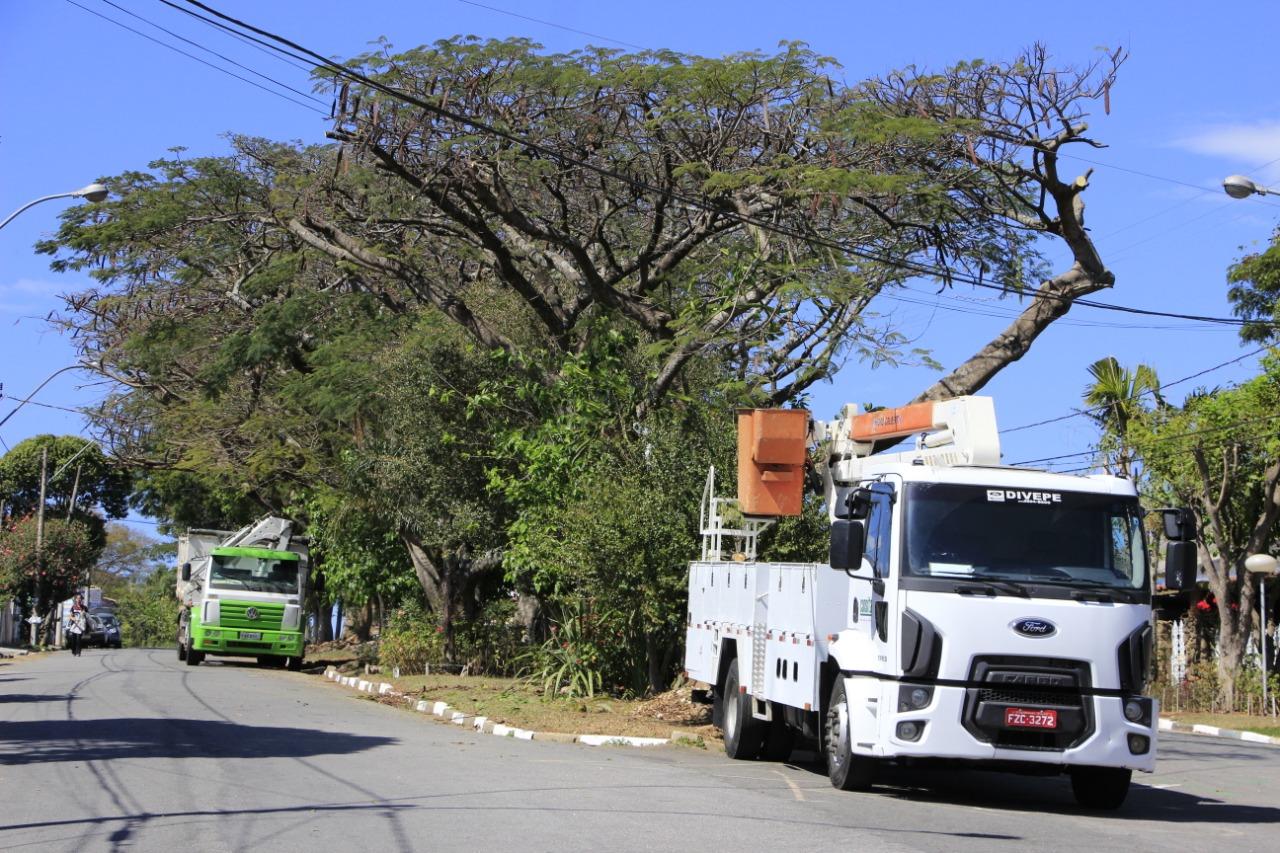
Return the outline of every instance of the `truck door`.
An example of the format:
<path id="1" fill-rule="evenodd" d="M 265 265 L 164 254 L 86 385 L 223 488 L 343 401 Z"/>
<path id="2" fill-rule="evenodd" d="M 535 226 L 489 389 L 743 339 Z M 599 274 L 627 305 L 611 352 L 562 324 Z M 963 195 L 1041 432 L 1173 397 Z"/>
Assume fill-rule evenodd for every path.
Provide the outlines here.
<path id="1" fill-rule="evenodd" d="M 891 583 L 891 561 L 893 546 L 893 511 L 895 492 L 892 483 L 878 482 L 870 485 L 871 499 L 870 509 L 866 521 L 866 544 L 864 554 L 864 565 L 870 569 L 871 582 L 864 587 L 871 607 L 861 606 L 864 611 L 869 608 L 876 660 L 872 669 L 886 673 L 892 664 L 893 589 L 896 585 Z"/>

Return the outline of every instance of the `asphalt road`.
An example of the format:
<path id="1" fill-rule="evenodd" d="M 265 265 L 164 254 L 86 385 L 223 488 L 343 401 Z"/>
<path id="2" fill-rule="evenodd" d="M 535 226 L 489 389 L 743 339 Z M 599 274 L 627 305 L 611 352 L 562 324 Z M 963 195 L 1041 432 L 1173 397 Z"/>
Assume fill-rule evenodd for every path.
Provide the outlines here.
<path id="1" fill-rule="evenodd" d="M 90 651 L 77 660 L 67 653 L 0 662 L 0 850 L 126 850 L 487 851 L 713 850 L 1140 851 L 1201 849 L 1273 851 L 1280 846 L 1280 748 L 1188 736 L 1163 736 L 1158 773 L 1140 779 L 1123 810 L 1106 814 L 1085 813 L 1074 806 L 1066 780 L 979 773 L 895 773 L 871 793 L 835 792 L 815 765 L 730 762 L 721 752 L 688 748 L 624 749 L 517 741 L 481 735 L 368 701 L 316 677 L 216 663 L 188 669 L 168 650 Z"/>

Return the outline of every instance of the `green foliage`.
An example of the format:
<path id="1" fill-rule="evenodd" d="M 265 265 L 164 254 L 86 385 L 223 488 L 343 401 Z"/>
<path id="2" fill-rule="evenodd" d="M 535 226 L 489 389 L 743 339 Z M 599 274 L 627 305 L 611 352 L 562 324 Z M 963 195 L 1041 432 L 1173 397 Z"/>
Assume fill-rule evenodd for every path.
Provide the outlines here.
<path id="1" fill-rule="evenodd" d="M 472 671 L 498 675 L 511 675 L 516 672 L 521 655 L 526 651 L 523 635 L 523 627 L 516 619 L 516 602 L 509 596 L 504 595 L 488 602 L 471 618 L 461 623 L 457 628 L 458 658 L 466 663 Z"/>
<path id="2" fill-rule="evenodd" d="M 37 551 L 37 518 L 28 516 L 0 530 L 0 594 L 19 598 L 25 608 L 43 616 L 48 614 L 52 605 L 69 597 L 72 591 L 83 583 L 97 551 L 92 544 L 90 531 L 82 522 L 45 518 L 42 547 Z"/>
<path id="3" fill-rule="evenodd" d="M 1086 389 L 1083 400 L 1095 412 L 1091 415 L 1103 432 L 1098 446 L 1108 470 L 1124 476 L 1131 476 L 1134 462 L 1134 451 L 1128 436 L 1129 426 L 1156 404 L 1164 404 L 1159 394 L 1160 383 L 1155 370 L 1148 365 L 1140 364 L 1132 371 L 1122 367 L 1115 358 L 1109 356 L 1093 363 L 1088 369 L 1093 381 Z M 1150 402 L 1143 398 L 1151 394 Z"/>
<path id="4" fill-rule="evenodd" d="M 121 624 L 124 644 L 134 647 L 167 647 L 175 641 L 179 609 L 179 603 L 174 595 L 176 569 L 165 568 L 152 572 L 143 579 L 129 584 L 117 598 L 117 615 Z"/>
<path id="5" fill-rule="evenodd" d="M 89 533 L 91 546 L 95 554 L 105 543 L 104 518 L 123 518 L 126 514 L 131 481 L 126 471 L 111 462 L 94 442 L 75 436 L 55 436 L 46 434 L 25 439 L 0 458 L 0 495 L 5 496 L 6 512 L 16 518 L 35 513 L 39 504 L 42 454 L 47 450 L 46 474 L 46 515 L 52 517 L 71 517 L 83 524 Z M 75 507 L 68 507 L 74 490 Z"/>
<path id="6" fill-rule="evenodd" d="M 827 563 L 830 555 L 830 524 L 826 508 L 818 496 L 806 495 L 801 515 L 781 519 L 759 538 L 759 560 L 773 562 Z"/>
<path id="7" fill-rule="evenodd" d="M 294 514 L 308 518 L 307 532 L 312 541 L 310 552 L 314 567 L 324 575 L 324 599 L 330 602 L 341 600 L 349 606 L 360 606 L 372 600 L 397 601 L 410 596 L 416 585 L 412 569 L 393 525 L 376 513 L 367 511 L 347 494 L 334 489 L 315 489 Z"/>
<path id="8" fill-rule="evenodd" d="M 1236 316 L 1249 321 L 1241 330 L 1241 338 L 1246 341 L 1273 342 L 1280 341 L 1280 232 L 1276 232 L 1270 245 L 1263 252 L 1247 254 L 1229 269 L 1227 278 L 1230 285 L 1227 294 Z"/>
<path id="9" fill-rule="evenodd" d="M 597 612 L 591 604 L 577 597 L 563 605 L 559 618 L 553 621 L 549 637 L 541 646 L 531 649 L 522 659 L 522 669 L 526 678 L 540 689 L 545 699 L 592 697 L 604 687 L 603 667 L 611 633 L 601 628 L 614 622 L 617 614 L 611 611 Z"/>
<path id="10" fill-rule="evenodd" d="M 403 673 L 421 673 L 427 664 L 437 664 L 444 661 L 443 632 L 436 617 L 417 606 L 404 606 L 393 612 L 380 636 L 378 647 L 378 661 L 381 666 L 387 668 L 399 667 Z"/>

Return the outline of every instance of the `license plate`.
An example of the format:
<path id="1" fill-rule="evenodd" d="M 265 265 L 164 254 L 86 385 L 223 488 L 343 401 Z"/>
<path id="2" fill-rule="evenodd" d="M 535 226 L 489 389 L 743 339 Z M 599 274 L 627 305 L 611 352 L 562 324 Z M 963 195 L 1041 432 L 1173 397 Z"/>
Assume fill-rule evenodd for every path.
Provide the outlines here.
<path id="1" fill-rule="evenodd" d="M 261 640 L 262 636 L 261 632 L 245 632 L 243 631 L 239 633 L 239 638 L 243 640 Z"/>
<path id="2" fill-rule="evenodd" d="M 1057 729 L 1057 710 L 1029 710 L 1014 708 L 1007 708 L 1005 712 L 1005 725 L 1011 727 L 1046 729 Z"/>

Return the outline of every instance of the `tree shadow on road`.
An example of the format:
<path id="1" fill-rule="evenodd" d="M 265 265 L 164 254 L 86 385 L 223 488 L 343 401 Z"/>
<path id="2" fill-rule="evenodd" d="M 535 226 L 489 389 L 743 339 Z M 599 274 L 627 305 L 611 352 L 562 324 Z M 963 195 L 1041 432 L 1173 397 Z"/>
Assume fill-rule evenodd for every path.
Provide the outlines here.
<path id="1" fill-rule="evenodd" d="M 0 729 L 0 765 L 19 765 L 66 761 L 78 762 L 138 758 L 296 758 L 335 754 L 351 754 L 398 742 L 393 738 L 298 728 L 243 725 L 230 722 L 192 719 L 126 718 L 26 721 L 5 723 Z"/>
<path id="2" fill-rule="evenodd" d="M 69 694 L 41 694 L 19 693 L 0 694 L 0 704 L 11 703 L 63 702 L 70 701 L 79 698 Z M 13 723 L 5 723 L 7 727 Z M 4 738 L 0 735 L 0 743 Z"/>

